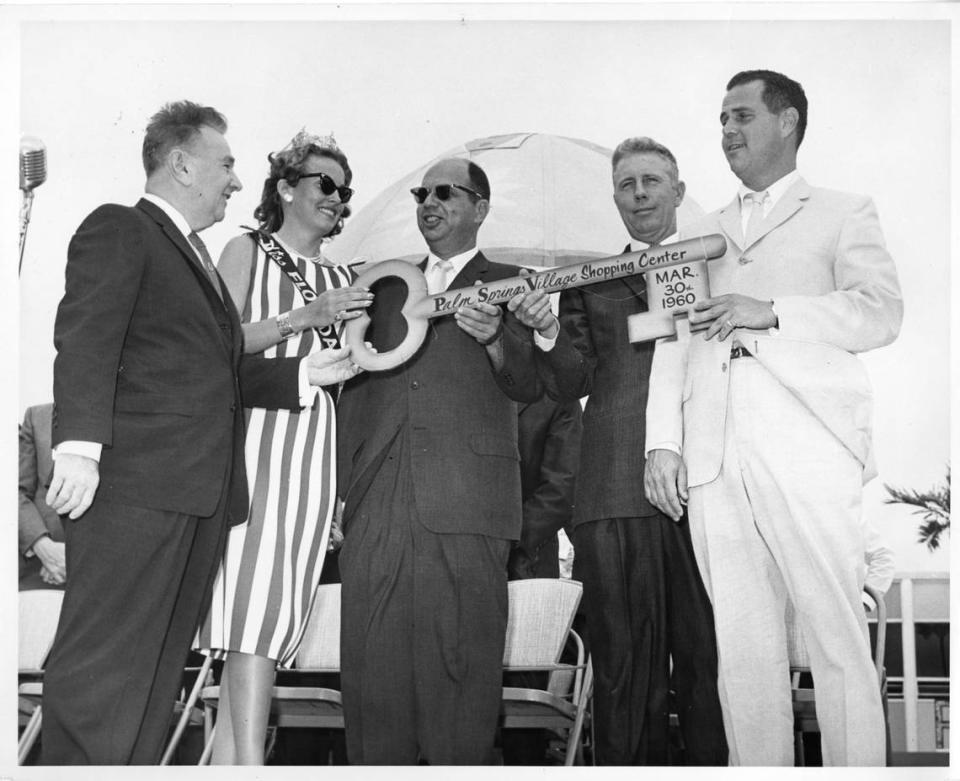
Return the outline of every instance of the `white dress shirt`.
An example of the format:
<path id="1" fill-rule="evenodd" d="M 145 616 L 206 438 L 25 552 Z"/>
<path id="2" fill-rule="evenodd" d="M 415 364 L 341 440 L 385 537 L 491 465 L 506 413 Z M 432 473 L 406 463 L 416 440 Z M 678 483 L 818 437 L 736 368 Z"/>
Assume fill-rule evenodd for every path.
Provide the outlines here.
<path id="1" fill-rule="evenodd" d="M 767 217 L 788 189 L 800 179 L 800 173 L 795 169 L 766 188 L 767 197 L 763 203 L 763 218 Z M 744 198 L 748 195 L 760 194 L 751 190 L 742 184 L 738 190 L 741 212 L 741 226 L 743 235 L 746 235 L 747 225 L 754 207 L 754 200 Z"/>
<path id="2" fill-rule="evenodd" d="M 466 265 L 477 253 L 477 247 L 475 246 L 465 252 L 458 254 L 447 259 L 451 264 L 452 267 L 449 276 L 448 283 L 457 277 Z M 442 260 L 431 252 L 428 256 L 427 264 L 424 273 L 428 283 L 433 277 L 435 272 L 434 269 Z M 431 294 L 443 291 L 437 290 L 430 290 Z"/>
<path id="3" fill-rule="evenodd" d="M 769 186 L 766 190 L 767 196 L 763 202 L 763 217 L 766 218 L 786 192 L 801 178 L 798 170 L 794 169 Z M 746 236 L 748 224 L 755 202 L 752 198 L 746 198 L 747 195 L 757 194 L 742 184 L 738 190 L 738 197 L 740 202 L 742 235 Z M 775 301 L 770 303 L 779 324 L 779 315 L 777 311 Z M 771 333 L 777 333 L 779 329 L 775 327 L 770 329 Z"/>

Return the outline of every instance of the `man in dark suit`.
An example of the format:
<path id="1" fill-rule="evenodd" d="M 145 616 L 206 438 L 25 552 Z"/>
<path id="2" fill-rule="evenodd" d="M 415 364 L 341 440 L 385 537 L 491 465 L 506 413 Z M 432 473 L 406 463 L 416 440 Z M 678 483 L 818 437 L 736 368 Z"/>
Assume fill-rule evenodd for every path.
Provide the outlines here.
<path id="1" fill-rule="evenodd" d="M 517 441 L 517 401 L 534 401 L 540 394 L 530 333 L 499 307 L 481 303 L 432 321 L 423 345 L 407 363 L 392 370 L 362 375 L 345 387 L 338 412 L 339 484 L 344 501 L 344 542 L 340 554 L 343 596 L 341 653 L 344 710 L 349 761 L 360 764 L 480 764 L 492 761 L 501 690 L 501 672 L 507 614 L 506 564 L 511 542 L 519 537 L 521 499 Z M 490 186 L 481 168 L 464 159 L 445 159 L 430 167 L 415 194 L 418 226 L 431 251 L 424 268 L 430 293 L 515 276 L 518 269 L 488 261 L 477 249 L 476 236 L 490 206 Z M 396 278 L 385 278 L 376 286 L 371 340 L 380 351 L 398 345 L 405 332 L 402 319 L 392 315 L 406 297 L 406 286 Z"/>
<path id="2" fill-rule="evenodd" d="M 585 410 L 574 516 L 575 573 L 584 581 L 584 609 L 595 674 L 596 759 L 604 765 L 665 764 L 671 761 L 669 733 L 670 689 L 674 687 L 684 746 L 683 760 L 689 764 L 726 764 L 727 752 L 716 685 L 717 662 L 711 608 L 696 566 L 686 517 L 676 523 L 647 502 L 643 489 L 645 410 L 654 343 L 629 343 L 626 318 L 647 309 L 643 277 L 633 276 L 562 292 L 559 321 L 550 315 L 542 293 L 511 302 L 522 322 L 538 329 L 547 342 L 540 362 L 563 400 L 590 395 Z M 632 241 L 624 251 L 635 251 L 676 240 L 676 210 L 686 192 L 673 155 L 667 148 L 645 137 L 621 142 L 612 157 L 614 200 Z"/>
<path id="3" fill-rule="evenodd" d="M 243 404 L 294 409 L 309 401 L 310 383 L 322 379 L 296 360 L 242 360 L 239 318 L 197 233 L 223 218 L 228 198 L 242 186 L 234 173 L 224 118 L 214 109 L 185 101 L 164 106 L 151 120 L 142 145 L 147 194 L 133 207 L 104 204 L 84 220 L 69 244 L 65 291 L 56 318 L 53 421 L 54 471 L 46 501 L 65 519 L 68 583 L 56 639 L 46 666 L 42 754 L 46 764 L 154 764 L 159 759 L 190 642 L 204 607 L 221 552 L 227 524 L 245 521 L 249 497 L 243 463 Z"/>
<path id="4" fill-rule="evenodd" d="M 19 496 L 18 519 L 19 557 L 19 590 L 51 588 L 63 588 L 66 578 L 66 567 L 63 530 L 59 516 L 45 501 L 46 490 L 52 473 L 51 433 L 53 404 L 43 404 L 27 408 L 19 433 Z"/>
<path id="5" fill-rule="evenodd" d="M 579 400 L 559 402 L 545 395 L 539 401 L 519 405 L 518 438 L 520 457 L 521 487 L 523 501 L 521 534 L 519 542 L 511 550 L 508 566 L 508 579 L 541 578 L 556 578 L 560 576 L 558 531 L 569 524 L 572 516 L 582 430 L 582 412 Z"/>

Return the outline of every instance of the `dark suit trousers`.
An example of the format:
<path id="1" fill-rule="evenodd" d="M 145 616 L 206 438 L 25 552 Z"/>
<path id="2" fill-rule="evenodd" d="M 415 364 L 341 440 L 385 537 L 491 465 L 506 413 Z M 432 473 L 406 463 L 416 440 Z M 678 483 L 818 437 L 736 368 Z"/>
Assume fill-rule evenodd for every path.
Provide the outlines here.
<path id="1" fill-rule="evenodd" d="M 79 521 L 65 521 L 68 582 L 56 639 L 46 666 L 43 707 L 42 754 L 43 764 L 154 764 L 159 763 L 193 634 L 209 601 L 209 594 L 225 540 L 224 500 L 213 517 L 200 519 L 193 516 L 134 507 L 97 499 Z"/>
<path id="2" fill-rule="evenodd" d="M 353 764 L 376 765 L 389 764 L 474 765 L 492 763 L 502 689 L 502 662 L 508 609 L 506 571 L 509 541 L 473 534 L 435 534 L 421 524 L 415 506 L 404 427 L 392 442 L 354 515 L 346 520 L 339 559 L 342 581 L 341 673 L 348 760 Z"/>
<path id="3" fill-rule="evenodd" d="M 595 675 L 594 704 L 597 762 L 608 765 L 669 765 L 670 659 L 673 663 L 673 684 L 685 748 L 685 764 L 727 765 L 727 750 L 717 690 L 717 659 L 712 610 L 695 562 L 686 515 L 679 525 L 662 514 L 648 517 L 604 519 L 578 525 L 574 530 L 576 576 L 584 579 L 583 603 Z"/>

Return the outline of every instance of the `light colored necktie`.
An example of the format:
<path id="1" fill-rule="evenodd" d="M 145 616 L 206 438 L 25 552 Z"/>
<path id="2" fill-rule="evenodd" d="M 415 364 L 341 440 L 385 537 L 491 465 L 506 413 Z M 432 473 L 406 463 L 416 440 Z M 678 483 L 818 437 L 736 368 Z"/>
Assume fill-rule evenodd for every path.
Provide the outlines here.
<path id="1" fill-rule="evenodd" d="M 768 197 L 768 191 L 764 191 L 760 193 L 749 193 L 744 196 L 744 201 L 750 200 L 752 203 L 752 207 L 745 232 L 745 247 L 750 245 L 759 235 L 764 218 L 764 205 Z"/>
<path id="2" fill-rule="evenodd" d="M 453 263 L 449 260 L 439 260 L 432 268 L 428 286 L 428 292 L 432 294 L 445 291 L 452 280 L 453 272 Z"/>
<path id="3" fill-rule="evenodd" d="M 222 295 L 219 278 L 208 250 L 205 244 L 196 232 L 192 232 L 188 235 L 188 239 L 200 256 L 203 267 L 211 281 L 218 296 L 222 299 Z"/>

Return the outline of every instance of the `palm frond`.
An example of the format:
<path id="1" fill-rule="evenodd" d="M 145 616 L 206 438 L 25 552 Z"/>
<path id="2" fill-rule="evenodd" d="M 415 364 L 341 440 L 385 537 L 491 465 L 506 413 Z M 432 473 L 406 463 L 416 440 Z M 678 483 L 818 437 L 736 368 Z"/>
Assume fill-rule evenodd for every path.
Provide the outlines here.
<path id="1" fill-rule="evenodd" d="M 895 488 L 885 484 L 885 488 L 889 495 L 884 501 L 891 504 L 904 504 L 915 508 L 914 513 L 922 516 L 923 520 L 920 524 L 918 542 L 925 544 L 931 552 L 939 547 L 941 534 L 950 530 L 950 490 L 951 478 L 950 467 L 948 463 L 945 484 L 936 485 L 925 491 L 919 491 L 912 489 Z"/>

